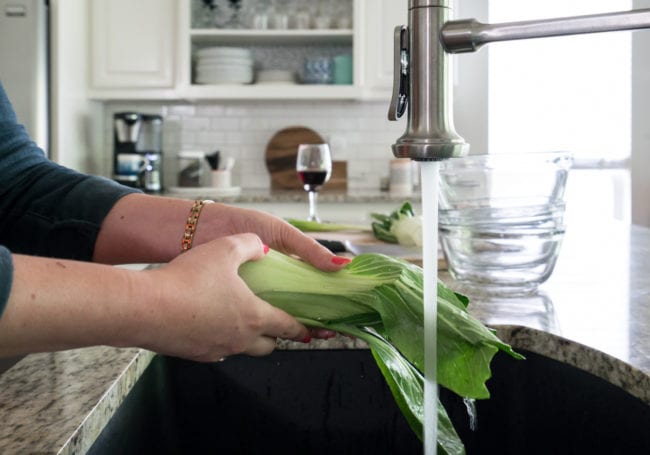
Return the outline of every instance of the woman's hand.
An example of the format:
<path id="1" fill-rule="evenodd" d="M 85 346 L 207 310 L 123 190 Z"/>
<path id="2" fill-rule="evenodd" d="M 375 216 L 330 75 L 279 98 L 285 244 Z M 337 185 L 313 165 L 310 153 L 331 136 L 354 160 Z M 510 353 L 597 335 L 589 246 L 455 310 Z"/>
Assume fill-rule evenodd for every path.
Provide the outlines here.
<path id="1" fill-rule="evenodd" d="M 196 239 L 200 242 L 217 235 L 229 235 L 239 233 L 251 232 L 257 234 L 263 242 L 274 249 L 287 254 L 294 254 L 318 268 L 325 271 L 333 271 L 338 270 L 350 260 L 335 255 L 313 239 L 283 220 L 265 212 L 220 204 L 210 204 L 205 207 L 199 223 L 203 224 L 197 232 Z M 208 232 L 213 229 L 217 231 Z"/>
<path id="2" fill-rule="evenodd" d="M 275 347 L 275 338 L 284 338 L 305 342 L 310 336 L 306 328 L 292 317 L 255 296 L 238 276 L 238 269 L 241 264 L 250 260 L 259 260 L 265 253 L 265 247 L 257 236 L 252 234 L 240 234 L 222 238 L 194 247 L 186 253 L 179 256 L 162 268 L 145 272 L 148 286 L 158 290 L 156 299 L 148 304 L 148 321 L 143 323 L 145 327 L 143 347 L 162 353 L 202 361 L 215 361 L 226 356 L 242 353 L 253 355 L 269 354 Z"/>
<path id="3" fill-rule="evenodd" d="M 120 199 L 109 213 L 103 223 L 95 246 L 94 261 L 112 264 L 135 263 L 162 263 L 169 262 L 180 253 L 184 227 L 192 202 L 187 200 L 151 196 L 140 194 L 131 194 Z M 350 261 L 335 255 L 312 239 L 281 219 L 264 212 L 236 207 L 218 203 L 204 205 L 199 219 L 193 243 L 194 247 L 224 236 L 243 233 L 253 233 L 259 236 L 264 243 L 281 252 L 296 255 L 320 269 L 326 271 L 336 271 Z"/>
<path id="4" fill-rule="evenodd" d="M 263 258 L 266 248 L 255 234 L 241 234 L 221 238 L 193 248 L 159 269 L 139 271 L 69 260 L 13 255 L 14 277 L 7 305 L 0 321 L 0 355 L 13 355 L 100 345 L 123 347 L 141 347 L 161 353 L 199 361 L 214 361 L 233 354 L 265 355 L 273 351 L 277 337 L 302 341 L 309 340 L 309 331 L 291 316 L 256 297 L 239 277 L 238 270 L 242 263 Z"/>
<path id="5" fill-rule="evenodd" d="M 121 198 L 105 219 L 97 239 L 94 255 L 94 261 L 108 264 L 185 262 L 186 259 L 177 258 L 181 250 L 181 241 L 185 224 L 192 202 L 187 200 L 133 194 Z M 350 260 L 335 255 L 315 241 L 281 219 L 263 212 L 215 203 L 204 206 L 197 224 L 192 250 L 183 256 L 196 251 L 201 245 L 236 234 L 255 233 L 264 244 L 284 253 L 297 255 L 321 270 L 334 271 L 343 267 Z M 228 259 L 218 256 L 222 253 L 220 247 L 204 262 L 216 267 L 230 267 L 236 271 L 235 265 L 223 263 Z M 329 330 L 312 329 L 311 336 L 318 338 L 329 338 L 335 335 Z M 231 282 L 217 282 L 221 294 L 225 294 Z M 240 295 L 242 284 L 238 277 L 236 286 Z"/>

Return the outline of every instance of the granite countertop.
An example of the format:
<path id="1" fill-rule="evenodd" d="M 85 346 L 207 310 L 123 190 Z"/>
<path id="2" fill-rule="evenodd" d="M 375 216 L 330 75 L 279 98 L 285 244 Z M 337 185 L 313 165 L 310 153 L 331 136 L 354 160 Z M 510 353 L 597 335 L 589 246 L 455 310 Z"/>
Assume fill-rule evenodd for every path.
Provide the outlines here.
<path id="1" fill-rule="evenodd" d="M 309 199 L 305 191 L 277 190 L 246 188 L 235 192 L 228 189 L 221 190 L 217 188 L 205 188 L 191 188 L 173 189 L 164 193 L 165 196 L 176 197 L 187 199 L 211 199 L 228 203 L 304 203 Z M 319 202 L 324 203 L 370 203 L 381 202 L 400 203 L 406 199 L 416 202 L 421 200 L 419 191 L 414 191 L 412 195 L 407 197 L 377 190 L 334 191 L 325 189 L 319 192 Z"/>
<path id="2" fill-rule="evenodd" d="M 470 311 L 489 325 L 496 328 L 503 339 L 517 348 L 533 351 L 584 369 L 621 387 L 650 405 L 650 229 L 619 224 L 604 226 L 570 226 L 554 274 L 534 296 L 507 299 L 472 296 Z M 153 354 L 142 349 L 91 348 L 27 356 L 0 377 L 0 453 L 83 453 L 89 448 L 114 411 L 152 359 Z M 327 341 L 314 341 L 309 345 L 283 343 L 280 347 L 285 349 L 362 348 L 362 343 L 343 337 Z M 443 272 L 440 277 L 453 286 L 453 280 Z"/>

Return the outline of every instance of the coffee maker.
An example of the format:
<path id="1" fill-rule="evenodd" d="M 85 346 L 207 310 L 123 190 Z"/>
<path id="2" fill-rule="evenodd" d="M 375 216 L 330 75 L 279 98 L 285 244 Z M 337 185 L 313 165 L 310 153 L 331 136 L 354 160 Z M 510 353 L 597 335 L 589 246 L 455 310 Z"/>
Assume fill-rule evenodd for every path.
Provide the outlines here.
<path id="1" fill-rule="evenodd" d="M 142 122 L 142 126 L 139 139 L 136 145 L 136 152 L 140 154 L 143 158 L 143 166 L 140 174 L 139 187 L 147 192 L 154 193 L 161 192 L 163 188 L 162 181 L 162 129 L 163 121 L 161 115 L 141 114 Z"/>
<path id="2" fill-rule="evenodd" d="M 162 117 L 158 115 L 143 114 L 135 112 L 120 112 L 114 114 L 114 179 L 124 185 L 141 189 L 146 192 L 155 193 L 162 191 Z"/>

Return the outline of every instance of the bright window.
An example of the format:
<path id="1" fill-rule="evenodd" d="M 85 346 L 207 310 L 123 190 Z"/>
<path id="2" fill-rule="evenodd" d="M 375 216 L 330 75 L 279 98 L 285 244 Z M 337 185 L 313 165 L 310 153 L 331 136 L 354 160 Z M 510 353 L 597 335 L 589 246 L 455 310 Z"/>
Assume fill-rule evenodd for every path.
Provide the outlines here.
<path id="1" fill-rule="evenodd" d="M 520 41 L 494 44 L 489 49 L 489 147 L 491 151 L 552 150 L 570 150 L 580 159 L 626 160 L 630 155 L 631 145 L 631 32 L 613 32 L 588 35 Z M 631 0 L 547 0 L 542 2 L 529 0 L 491 0 L 489 9 L 490 23 L 598 13 L 631 9 Z"/>
<path id="2" fill-rule="evenodd" d="M 631 153 L 631 32 L 612 32 L 587 35 L 496 43 L 489 46 L 488 131 L 488 147 L 491 152 L 520 152 L 566 150 L 573 152 L 577 168 L 625 168 Z M 629 171 L 613 171 L 600 170 L 583 178 L 576 171 L 568 204 L 581 207 L 581 218 L 586 214 L 629 220 L 630 204 Z M 490 0 L 489 5 L 489 21 L 493 23 L 628 10 L 632 8 L 632 0 L 534 0 Z"/>

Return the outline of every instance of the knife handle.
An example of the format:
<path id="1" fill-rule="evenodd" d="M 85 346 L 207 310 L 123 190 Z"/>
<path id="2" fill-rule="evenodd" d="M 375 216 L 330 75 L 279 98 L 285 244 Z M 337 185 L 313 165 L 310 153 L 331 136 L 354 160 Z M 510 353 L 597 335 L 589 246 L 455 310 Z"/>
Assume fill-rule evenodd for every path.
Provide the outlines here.
<path id="1" fill-rule="evenodd" d="M 347 250 L 343 242 L 334 240 L 316 239 L 318 243 L 325 247 L 333 253 L 342 253 L 347 251 Z"/>

